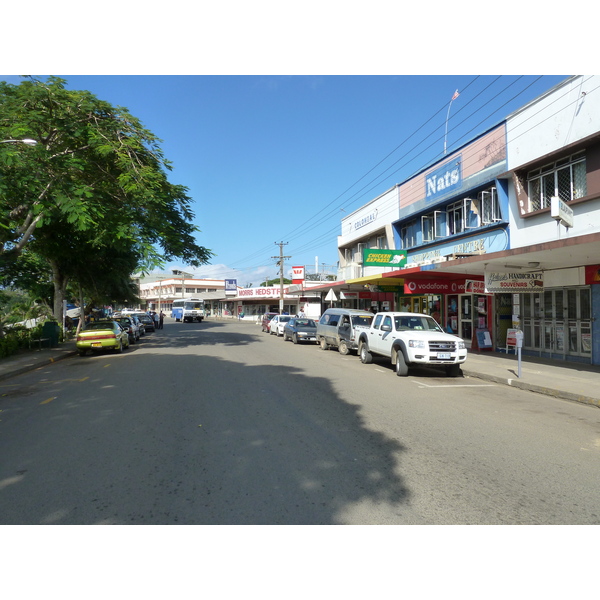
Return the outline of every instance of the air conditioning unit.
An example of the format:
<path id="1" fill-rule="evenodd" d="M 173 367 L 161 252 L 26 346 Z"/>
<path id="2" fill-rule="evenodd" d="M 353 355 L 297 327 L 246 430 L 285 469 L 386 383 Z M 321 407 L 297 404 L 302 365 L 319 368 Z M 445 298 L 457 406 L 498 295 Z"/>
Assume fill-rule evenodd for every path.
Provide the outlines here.
<path id="1" fill-rule="evenodd" d="M 368 245 L 365 243 L 359 243 L 357 246 L 357 253 L 356 253 L 354 262 L 359 264 L 363 264 L 363 250 L 367 249 Z"/>

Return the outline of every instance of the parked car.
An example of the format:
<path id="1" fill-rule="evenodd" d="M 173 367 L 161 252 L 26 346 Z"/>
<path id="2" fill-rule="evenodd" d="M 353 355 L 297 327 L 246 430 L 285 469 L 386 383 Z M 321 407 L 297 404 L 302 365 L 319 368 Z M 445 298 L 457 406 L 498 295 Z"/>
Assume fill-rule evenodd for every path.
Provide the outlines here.
<path id="1" fill-rule="evenodd" d="M 138 325 L 140 336 L 144 336 L 146 332 L 146 329 L 144 323 L 140 320 L 139 315 L 139 313 L 134 313 L 130 314 L 125 315 L 132 318 L 133 318 L 137 325 Z"/>
<path id="2" fill-rule="evenodd" d="M 129 337 L 128 333 L 119 323 L 114 320 L 98 320 L 87 324 L 85 328 L 81 330 L 76 339 L 76 346 L 80 356 L 84 356 L 88 350 L 93 351 L 99 351 L 107 349 L 111 349 L 119 353 L 125 348 L 129 348 Z"/>
<path id="3" fill-rule="evenodd" d="M 146 332 L 155 332 L 155 325 L 154 321 L 152 317 L 146 313 L 137 313 L 135 315 L 143 326 Z"/>
<path id="4" fill-rule="evenodd" d="M 115 321 L 119 323 L 125 327 L 128 333 L 129 337 L 129 342 L 133 344 L 140 340 L 140 330 L 138 322 L 132 315 L 117 317 Z"/>
<path id="5" fill-rule="evenodd" d="M 346 355 L 352 351 L 358 350 L 358 338 L 354 327 L 361 326 L 369 327 L 374 317 L 373 313 L 367 311 L 354 309 L 330 308 L 325 311 L 318 322 L 317 329 L 317 341 L 324 351 L 331 347 L 337 347 L 341 355 Z"/>
<path id="6" fill-rule="evenodd" d="M 262 331 L 265 332 L 270 333 L 270 323 L 273 318 L 273 317 L 278 315 L 278 313 L 272 312 L 268 312 L 263 315 L 262 322 Z"/>
<path id="7" fill-rule="evenodd" d="M 298 344 L 300 342 L 316 342 L 316 322 L 312 319 L 295 317 L 286 322 L 283 331 L 283 341 L 292 340 L 294 344 Z"/>
<path id="8" fill-rule="evenodd" d="M 275 315 L 270 322 L 269 334 L 274 334 L 279 337 L 283 335 L 283 329 L 286 323 L 290 321 L 293 317 L 289 315 Z"/>
<path id="9" fill-rule="evenodd" d="M 373 354 L 388 358 L 395 367 L 397 375 L 403 377 L 407 376 L 411 366 L 442 366 L 449 377 L 459 377 L 461 373 L 461 366 L 467 359 L 467 350 L 464 340 L 454 335 L 446 333 L 443 329 L 431 316 L 421 313 L 399 312 L 378 312 L 369 326 L 356 325 L 361 363 L 367 364 L 373 361 Z"/>

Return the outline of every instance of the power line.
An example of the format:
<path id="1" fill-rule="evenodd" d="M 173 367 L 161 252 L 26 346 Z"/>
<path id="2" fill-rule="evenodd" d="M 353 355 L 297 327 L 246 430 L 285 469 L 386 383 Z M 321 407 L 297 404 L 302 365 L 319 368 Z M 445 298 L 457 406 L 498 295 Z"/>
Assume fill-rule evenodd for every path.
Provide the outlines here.
<path id="1" fill-rule="evenodd" d="M 333 232 L 339 229 L 339 221 L 335 226 L 311 240 L 305 240 L 306 226 L 317 219 L 312 227 L 316 227 L 328 220 L 332 214 L 340 210 L 339 206 L 331 207 L 395 153 L 446 108 L 446 103 L 401 142 L 395 149 L 390 152 L 334 199 L 303 223 L 299 225 L 286 236 L 291 241 L 303 237 L 305 242 L 294 252 L 300 252 L 313 247 L 322 240 L 329 239 Z M 408 150 L 392 164 L 377 175 L 343 202 L 342 207 L 346 207 L 352 202 L 359 200 L 381 183 L 384 176 L 389 177 L 407 166 L 432 147 L 443 137 L 434 140 L 417 154 L 411 154 L 435 133 L 431 132 Z M 512 86 L 516 84 L 522 77 L 511 82 L 499 92 L 468 115 L 461 122 L 455 122 L 458 115 L 498 81 L 502 76 L 497 77 L 456 112 L 450 120 L 454 120 L 455 124 L 449 131 L 452 132 L 469 119 L 503 94 Z M 490 113 L 460 137 L 458 141 L 462 140 L 485 121 L 536 83 L 542 77 L 538 77 L 523 89 Z M 392 167 L 410 155 L 410 159 L 386 176 Z M 264 254 L 266 248 L 258 250 L 245 258 L 250 259 Z M 477 80 L 479 76 L 473 79 L 468 85 L 462 88 L 461 93 L 464 99 L 464 91 Z M 423 166 L 405 179 L 408 180 L 427 167 Z M 439 159 L 439 154 L 429 165 Z"/>

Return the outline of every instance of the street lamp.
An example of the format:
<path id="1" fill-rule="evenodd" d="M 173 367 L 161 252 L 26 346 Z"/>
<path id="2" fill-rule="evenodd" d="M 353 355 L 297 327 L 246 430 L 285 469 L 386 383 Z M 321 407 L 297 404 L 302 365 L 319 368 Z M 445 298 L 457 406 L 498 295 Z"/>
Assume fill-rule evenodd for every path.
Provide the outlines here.
<path id="1" fill-rule="evenodd" d="M 12 139 L 0 141 L 0 143 L 23 143 L 27 145 L 34 146 L 38 143 L 37 141 L 30 138 L 27 138 L 19 140 L 15 139 Z"/>

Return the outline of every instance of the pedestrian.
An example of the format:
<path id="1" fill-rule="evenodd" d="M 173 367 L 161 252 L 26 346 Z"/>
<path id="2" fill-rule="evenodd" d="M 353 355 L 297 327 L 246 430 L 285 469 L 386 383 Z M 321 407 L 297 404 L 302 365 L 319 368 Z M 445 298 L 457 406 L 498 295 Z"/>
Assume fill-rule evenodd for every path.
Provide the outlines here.
<path id="1" fill-rule="evenodd" d="M 155 312 L 157 311 L 153 311 L 153 319 L 155 327 L 155 329 L 158 329 L 159 327 L 159 315 Z"/>
<path id="2" fill-rule="evenodd" d="M 159 329 L 163 329 L 164 317 L 165 316 L 162 310 L 160 311 L 159 320 Z"/>
<path id="3" fill-rule="evenodd" d="M 302 307 L 300 308 L 299 317 L 302 318 L 306 317 L 306 315 L 304 311 L 304 307 Z"/>

